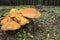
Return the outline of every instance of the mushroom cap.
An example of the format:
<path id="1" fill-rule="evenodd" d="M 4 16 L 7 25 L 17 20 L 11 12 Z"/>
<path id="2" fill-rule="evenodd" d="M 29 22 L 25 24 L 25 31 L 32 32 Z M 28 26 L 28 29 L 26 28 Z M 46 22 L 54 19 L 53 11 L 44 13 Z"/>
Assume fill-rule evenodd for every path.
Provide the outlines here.
<path id="1" fill-rule="evenodd" d="M 38 18 L 41 14 L 39 11 L 34 8 L 26 8 L 24 9 L 20 9 L 19 11 L 24 17 L 31 18 Z"/>
<path id="2" fill-rule="evenodd" d="M 8 22 L 11 22 L 13 20 L 9 17 L 5 17 L 2 21 L 1 19 L 1 24 L 4 24 Z"/>
<path id="3" fill-rule="evenodd" d="M 17 9 L 12 8 L 7 16 L 14 17 L 17 15 L 19 15 L 19 13 Z M 20 14 L 20 16 L 21 16 L 21 15 Z"/>
<path id="4" fill-rule="evenodd" d="M 27 19 L 23 17 L 21 17 L 20 24 L 23 25 L 28 24 L 30 21 Z"/>
<path id="5" fill-rule="evenodd" d="M 15 18 L 13 19 L 21 25 L 24 25 L 29 23 L 29 20 L 23 17 L 22 14 L 19 13 L 18 10 L 14 9 L 11 9 L 9 16 L 10 17 L 12 18 L 13 17 Z"/>
<path id="6" fill-rule="evenodd" d="M 22 16 L 21 17 L 19 16 L 18 16 L 13 19 L 21 25 L 24 25 L 29 23 L 29 20 L 25 18 Z"/>
<path id="7" fill-rule="evenodd" d="M 10 30 L 15 30 L 20 28 L 21 27 L 20 24 L 16 23 L 18 22 L 13 21 L 12 22 L 8 22 L 8 23 L 2 25 L 1 30 L 7 31 Z"/>
<path id="8" fill-rule="evenodd" d="M 14 20 L 19 23 L 20 25 L 24 25 L 29 23 L 29 20 L 23 17 L 22 14 L 18 13 L 18 11 L 17 12 L 12 10 L 12 11 L 10 11 L 9 17 L 11 17 L 11 18 L 14 17 Z M 15 12 L 13 13 L 13 12 Z M 14 9 L 15 10 L 15 9 Z M 13 11 L 13 12 L 12 12 Z"/>

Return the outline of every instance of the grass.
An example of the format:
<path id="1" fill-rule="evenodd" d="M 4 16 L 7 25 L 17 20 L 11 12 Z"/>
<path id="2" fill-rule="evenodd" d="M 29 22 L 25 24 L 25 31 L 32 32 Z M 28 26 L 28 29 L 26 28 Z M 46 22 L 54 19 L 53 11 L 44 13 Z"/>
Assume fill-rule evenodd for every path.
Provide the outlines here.
<path id="1" fill-rule="evenodd" d="M 23 30 L 22 34 L 21 32 L 19 32 L 16 34 L 18 38 L 18 40 L 28 40 L 29 37 L 31 40 L 33 39 L 33 35 L 30 33 Z"/>
<path id="2" fill-rule="evenodd" d="M 30 5 L 21 5 L 19 6 L 0 6 L 0 9 L 9 9 L 14 8 L 19 9 L 23 8 L 30 7 Z"/>
<path id="3" fill-rule="evenodd" d="M 50 40 L 50 34 L 48 32 L 46 40 Z"/>
<path id="4" fill-rule="evenodd" d="M 60 13 L 60 7 L 58 6 L 56 7 L 51 8 L 51 10 L 52 10 L 56 13 Z"/>

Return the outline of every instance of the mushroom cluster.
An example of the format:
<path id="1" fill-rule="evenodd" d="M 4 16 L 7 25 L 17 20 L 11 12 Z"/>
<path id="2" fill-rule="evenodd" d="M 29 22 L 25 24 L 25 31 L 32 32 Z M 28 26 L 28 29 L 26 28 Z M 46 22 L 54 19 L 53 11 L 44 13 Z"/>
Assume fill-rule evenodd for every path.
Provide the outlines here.
<path id="1" fill-rule="evenodd" d="M 16 30 L 22 27 L 22 25 L 28 24 L 30 22 L 29 18 L 38 18 L 41 14 L 39 11 L 34 8 L 26 8 L 18 10 L 14 8 L 12 8 L 9 13 L 1 22 L 2 25 L 1 30 L 7 31 L 10 30 Z M 27 20 L 27 18 L 28 18 L 28 19 Z"/>

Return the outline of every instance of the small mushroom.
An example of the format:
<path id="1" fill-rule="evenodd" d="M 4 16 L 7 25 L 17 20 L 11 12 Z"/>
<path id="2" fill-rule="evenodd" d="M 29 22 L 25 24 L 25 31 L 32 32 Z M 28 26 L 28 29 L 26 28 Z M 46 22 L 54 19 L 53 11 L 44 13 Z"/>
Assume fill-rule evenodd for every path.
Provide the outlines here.
<path id="1" fill-rule="evenodd" d="M 12 19 L 17 22 L 21 25 L 25 25 L 25 24 L 29 23 L 29 20 L 23 17 L 22 14 L 19 13 L 18 10 L 14 9 L 11 9 L 9 15 L 8 16 L 15 19 Z"/>
<path id="2" fill-rule="evenodd" d="M 20 25 L 24 25 L 30 22 L 29 21 L 29 20 L 25 18 L 20 14 L 17 14 L 14 18 L 15 22 L 17 20 L 18 21 Z"/>
<path id="3" fill-rule="evenodd" d="M 39 11 L 34 8 L 26 8 L 24 9 L 20 9 L 19 11 L 24 17 L 31 18 L 38 18 L 41 14 Z"/>
<path id="4" fill-rule="evenodd" d="M 12 8 L 7 16 L 11 17 L 15 17 L 18 13 L 19 14 L 18 10 L 14 8 Z M 21 15 L 20 14 L 20 16 L 21 16 Z"/>
<path id="5" fill-rule="evenodd" d="M 19 13 L 18 10 L 13 8 L 13 9 L 10 10 L 10 14 L 8 15 L 12 18 L 13 17 L 15 18 L 13 19 L 21 25 L 24 25 L 30 22 L 29 21 L 29 20 L 23 17 L 22 14 Z"/>
<path id="6" fill-rule="evenodd" d="M 15 30 L 20 28 L 21 27 L 20 24 L 16 23 L 18 22 L 12 21 L 10 22 L 8 22 L 2 25 L 1 30 L 7 31 L 10 30 Z"/>
<path id="7" fill-rule="evenodd" d="M 30 21 L 27 19 L 23 17 L 18 17 L 18 16 L 13 20 L 17 20 L 20 25 L 24 25 L 29 23 Z"/>
<path id="8" fill-rule="evenodd" d="M 9 17 L 5 17 L 2 21 L 1 19 L 1 24 L 4 24 L 8 22 L 11 22 L 13 20 Z"/>

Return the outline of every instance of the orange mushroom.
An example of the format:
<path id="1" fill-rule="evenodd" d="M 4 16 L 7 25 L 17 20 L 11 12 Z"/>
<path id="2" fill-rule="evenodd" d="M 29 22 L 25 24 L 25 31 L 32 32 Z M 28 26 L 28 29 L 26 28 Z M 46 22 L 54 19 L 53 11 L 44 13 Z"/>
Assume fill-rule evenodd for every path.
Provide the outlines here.
<path id="1" fill-rule="evenodd" d="M 1 24 L 4 24 L 8 22 L 11 22 L 13 20 L 9 17 L 5 17 L 2 21 L 1 19 Z"/>
<path id="2" fill-rule="evenodd" d="M 18 22 L 12 21 L 7 23 L 6 23 L 2 25 L 1 30 L 7 31 L 10 30 L 15 30 L 20 28 L 21 27 L 20 24 L 16 23 Z"/>
<path id="3" fill-rule="evenodd" d="M 1 28 L 1 30 L 7 31 L 8 30 L 15 30 L 20 28 L 21 26 L 29 23 L 29 20 L 25 18 L 20 14 L 19 15 L 18 10 L 14 9 L 11 9 L 9 13 L 1 22 L 1 24 L 3 24 Z"/>
<path id="4" fill-rule="evenodd" d="M 14 20 L 19 22 L 20 25 L 24 25 L 30 22 L 29 21 L 29 20 L 25 18 L 20 14 L 18 14 L 14 17 L 15 19 Z"/>
<path id="5" fill-rule="evenodd" d="M 30 21 L 27 19 L 23 17 L 19 17 L 17 16 L 14 20 L 20 24 L 20 25 L 24 25 L 29 23 Z"/>
<path id="6" fill-rule="evenodd" d="M 14 8 L 12 8 L 7 16 L 14 17 L 18 14 L 19 14 L 18 10 Z M 21 16 L 21 15 L 20 14 L 20 16 Z"/>
<path id="7" fill-rule="evenodd" d="M 7 31 L 10 30 L 16 30 L 20 28 L 21 28 L 21 26 L 29 23 L 31 21 L 29 20 L 24 17 L 31 18 L 38 18 L 41 14 L 39 11 L 34 8 L 27 8 L 18 10 L 14 8 L 12 8 L 9 13 L 1 22 L 2 25 L 1 30 Z"/>
<path id="8" fill-rule="evenodd" d="M 26 8 L 24 9 L 20 9 L 19 11 L 24 17 L 31 18 L 38 18 L 41 14 L 39 11 L 34 8 Z"/>
<path id="9" fill-rule="evenodd" d="M 29 23 L 28 19 L 27 19 L 22 16 L 23 15 L 19 13 L 18 10 L 14 9 L 11 9 L 10 12 L 9 16 L 12 18 L 13 16 L 14 18 L 14 19 L 17 23 L 18 21 L 20 25 L 24 25 L 28 23 Z M 22 21 L 23 21 L 23 22 L 22 23 Z"/>

